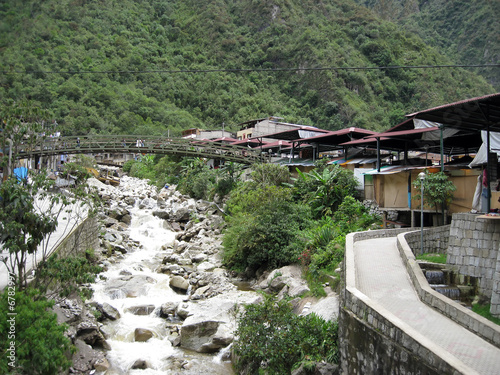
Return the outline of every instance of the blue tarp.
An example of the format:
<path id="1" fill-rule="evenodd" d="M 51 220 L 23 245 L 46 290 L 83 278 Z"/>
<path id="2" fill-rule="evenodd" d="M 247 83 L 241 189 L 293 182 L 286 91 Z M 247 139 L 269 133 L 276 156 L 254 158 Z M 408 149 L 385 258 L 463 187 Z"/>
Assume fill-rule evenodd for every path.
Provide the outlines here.
<path id="1" fill-rule="evenodd" d="M 18 167 L 20 168 L 15 168 L 13 172 L 19 181 L 24 181 L 27 179 L 28 175 L 28 169 L 24 167 Z"/>

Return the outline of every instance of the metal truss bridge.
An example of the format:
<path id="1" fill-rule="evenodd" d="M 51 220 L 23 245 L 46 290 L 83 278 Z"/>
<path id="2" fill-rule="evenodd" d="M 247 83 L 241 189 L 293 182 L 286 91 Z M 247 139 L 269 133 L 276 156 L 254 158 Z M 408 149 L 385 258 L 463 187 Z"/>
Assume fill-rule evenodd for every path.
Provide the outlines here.
<path id="1" fill-rule="evenodd" d="M 68 137 L 59 137 L 39 139 L 33 143 L 19 145 L 17 154 L 18 158 L 39 157 L 66 154 L 126 153 L 131 154 L 172 154 L 184 156 L 202 157 L 212 159 L 221 159 L 246 164 L 269 161 L 269 157 L 259 149 L 200 140 L 180 138 L 166 138 L 147 136 L 113 135 L 90 135 L 79 137 L 74 136 Z"/>

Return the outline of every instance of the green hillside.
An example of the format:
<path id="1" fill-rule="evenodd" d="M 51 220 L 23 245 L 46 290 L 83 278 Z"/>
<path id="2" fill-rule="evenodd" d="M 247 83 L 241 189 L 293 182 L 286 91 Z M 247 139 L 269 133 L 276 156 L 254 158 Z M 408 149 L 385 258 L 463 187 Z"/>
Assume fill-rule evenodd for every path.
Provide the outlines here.
<path id="1" fill-rule="evenodd" d="M 494 0 L 457 0 L 453 1 L 441 0 L 422 1 L 414 0 L 397 1 L 393 0 L 356 0 L 360 4 L 365 5 L 376 11 L 382 18 L 399 23 L 405 29 L 422 37 L 426 43 L 437 48 L 454 61 L 461 64 L 498 64 L 500 60 L 500 1 Z M 484 77 L 500 92 L 500 67 L 495 68 L 480 68 L 475 71 Z"/>
<path id="2" fill-rule="evenodd" d="M 411 33 L 392 23 L 383 20 L 367 9 L 346 0 L 219 0 L 211 1 L 177 0 L 67 0 L 23 1 L 5 0 L 0 6 L 0 98 L 28 98 L 50 110 L 64 134 L 86 134 L 90 132 L 153 134 L 177 134 L 182 129 L 193 127 L 209 129 L 221 128 L 223 122 L 232 130 L 240 122 L 271 115 L 284 117 L 285 121 L 313 125 L 328 129 L 338 129 L 350 126 L 379 130 L 395 125 L 405 113 L 470 97 L 496 92 L 484 79 L 464 69 L 405 69 L 361 70 L 344 68 L 404 65 L 445 65 L 453 62 Z M 340 67 L 340 70 L 304 70 L 318 67 Z M 244 72 L 212 71 L 228 69 L 258 69 Z M 276 71 L 261 69 L 300 69 Z"/>

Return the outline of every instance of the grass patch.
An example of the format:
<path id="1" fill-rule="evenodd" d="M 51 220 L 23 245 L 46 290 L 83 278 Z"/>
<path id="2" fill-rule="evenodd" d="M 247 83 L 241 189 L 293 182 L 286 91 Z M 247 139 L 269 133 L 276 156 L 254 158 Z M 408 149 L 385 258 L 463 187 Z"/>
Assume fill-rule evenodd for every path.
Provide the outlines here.
<path id="1" fill-rule="evenodd" d="M 316 270 L 312 271 L 308 269 L 305 273 L 305 279 L 307 283 L 310 290 L 309 295 L 319 298 L 328 296 L 323 286 L 328 280 L 327 276 L 330 272 L 327 270 Z"/>
<path id="2" fill-rule="evenodd" d="M 472 306 L 472 311 L 498 325 L 500 325 L 500 318 L 496 318 L 491 315 L 490 310 L 490 304 L 483 305 L 477 304 L 476 304 Z"/>
<path id="3" fill-rule="evenodd" d="M 416 256 L 416 259 L 435 263 L 446 264 L 447 256 L 446 254 L 430 253 L 426 253 L 421 255 Z"/>

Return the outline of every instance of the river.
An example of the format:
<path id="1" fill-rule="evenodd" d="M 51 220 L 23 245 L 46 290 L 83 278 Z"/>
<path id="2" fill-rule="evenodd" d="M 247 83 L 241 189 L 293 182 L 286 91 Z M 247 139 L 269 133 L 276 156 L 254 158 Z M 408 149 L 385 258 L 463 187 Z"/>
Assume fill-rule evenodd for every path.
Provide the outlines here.
<path id="1" fill-rule="evenodd" d="M 180 303 L 188 299 L 186 294 L 175 293 L 169 285 L 170 275 L 157 272 L 165 255 L 165 247 L 175 242 L 175 232 L 165 228 L 165 222 L 152 214 L 157 208 L 156 204 L 147 208 L 139 208 L 138 201 L 129 210 L 132 219 L 129 227 L 123 234 L 139 245 L 116 260 L 107 262 L 107 269 L 99 275 L 98 280 L 93 286 L 94 292 L 93 301 L 102 304 L 107 303 L 117 309 L 121 317 L 114 321 L 106 320 L 101 328 L 111 348 L 106 354 L 110 367 L 105 375 L 138 374 L 214 374 L 229 375 L 234 374 L 230 362 L 221 360 L 221 354 L 203 354 L 173 346 L 169 338 L 171 329 L 169 327 L 182 324 L 182 320 L 173 317 L 169 320 L 160 316 L 159 312 L 162 305 L 169 302 Z M 125 278 L 142 281 L 132 292 L 115 287 L 117 282 Z M 146 342 L 136 341 L 135 329 L 145 329 L 153 334 Z"/>

